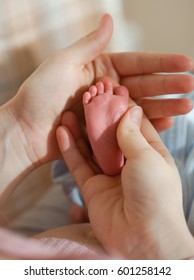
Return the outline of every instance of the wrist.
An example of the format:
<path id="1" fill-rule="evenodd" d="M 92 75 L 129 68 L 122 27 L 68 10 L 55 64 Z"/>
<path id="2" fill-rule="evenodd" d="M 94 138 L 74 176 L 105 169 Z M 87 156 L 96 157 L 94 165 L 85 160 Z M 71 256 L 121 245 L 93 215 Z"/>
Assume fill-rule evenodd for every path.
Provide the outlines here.
<path id="1" fill-rule="evenodd" d="M 181 218 L 177 219 L 175 223 L 175 221 L 173 221 L 175 226 L 170 230 L 170 229 L 167 237 L 166 248 L 167 248 L 166 252 L 168 253 L 169 259 L 177 259 L 181 260 L 182 259 L 186 259 L 192 256 L 194 256 L 194 238 L 190 232 L 185 219 L 184 215 L 183 213 L 182 220 L 182 224 L 181 222 Z M 172 227 L 172 222 L 171 225 Z"/>
<path id="2" fill-rule="evenodd" d="M 177 211 L 175 215 L 171 213 L 163 213 L 163 216 L 161 212 L 157 214 L 157 209 L 154 215 L 154 219 L 149 219 L 149 217 L 143 217 L 146 219 L 137 221 L 138 218 L 134 220 L 131 224 L 130 229 L 127 234 L 128 235 L 123 235 L 119 242 L 112 244 L 107 248 L 108 252 L 112 253 L 116 252 L 117 253 L 126 259 L 165 260 L 178 260 L 191 258 L 194 254 L 194 239 L 189 230 L 184 217 L 183 211 Z"/>
<path id="3" fill-rule="evenodd" d="M 174 217 L 169 214 L 169 216 L 165 215 L 163 219 L 161 217 L 156 221 L 150 225 L 149 230 L 144 231 L 146 235 L 142 235 L 143 253 L 145 253 L 145 258 L 150 259 L 162 259 L 173 260 L 186 259 L 194 255 L 194 239 L 190 232 L 186 223 L 184 215 L 182 211 L 181 211 L 180 215 L 176 215 L 179 217 Z"/>
<path id="4" fill-rule="evenodd" d="M 19 183 L 35 168 L 28 152 L 28 147 L 25 135 L 15 117 L 12 108 L 12 103 L 10 102 L 0 108 L 0 124 L 1 122 L 0 131 L 0 137 L 1 141 L 0 150 L 0 206 L 14 190 Z"/>

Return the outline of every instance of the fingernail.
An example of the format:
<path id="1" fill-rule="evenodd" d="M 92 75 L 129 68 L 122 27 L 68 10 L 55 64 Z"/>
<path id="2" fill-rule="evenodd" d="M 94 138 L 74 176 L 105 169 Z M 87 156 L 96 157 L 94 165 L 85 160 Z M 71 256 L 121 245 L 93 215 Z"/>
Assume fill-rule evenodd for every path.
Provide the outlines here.
<path id="1" fill-rule="evenodd" d="M 142 120 L 143 111 L 141 107 L 139 106 L 134 106 L 130 111 L 130 117 L 133 122 L 137 124 L 139 128 L 140 128 Z"/>
<path id="2" fill-rule="evenodd" d="M 103 25 L 104 21 L 105 21 L 108 14 L 106 12 L 101 18 L 99 22 L 99 26 Z"/>
<path id="3" fill-rule="evenodd" d="M 58 128 L 57 139 L 58 137 L 58 143 L 62 153 L 67 151 L 68 150 L 70 146 L 70 142 L 68 132 L 68 128 L 64 127 L 66 126 L 60 126 L 62 127 Z"/>

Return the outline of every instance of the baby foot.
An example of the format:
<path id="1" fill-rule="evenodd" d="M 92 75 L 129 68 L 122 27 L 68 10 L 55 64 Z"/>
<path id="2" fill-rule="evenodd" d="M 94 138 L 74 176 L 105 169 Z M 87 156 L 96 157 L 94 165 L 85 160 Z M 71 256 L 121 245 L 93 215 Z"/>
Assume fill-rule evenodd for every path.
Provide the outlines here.
<path id="1" fill-rule="evenodd" d="M 89 88 L 89 91 L 84 93 L 83 98 L 83 103 L 86 121 L 88 135 L 89 139 L 94 155 L 96 162 L 100 167 L 105 174 L 114 176 L 119 174 L 124 163 L 124 157 L 118 145 L 116 136 L 116 132 L 118 124 L 121 118 L 128 108 L 129 96 L 128 91 L 125 87 L 119 86 L 113 89 L 113 84 L 112 80 L 107 78 L 104 82 L 99 82 Z"/>

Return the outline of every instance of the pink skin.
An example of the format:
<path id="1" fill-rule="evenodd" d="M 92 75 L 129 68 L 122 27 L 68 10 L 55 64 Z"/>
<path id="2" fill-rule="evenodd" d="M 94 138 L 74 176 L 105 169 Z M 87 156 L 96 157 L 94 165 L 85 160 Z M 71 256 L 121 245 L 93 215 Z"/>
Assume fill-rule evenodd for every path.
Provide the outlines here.
<path id="1" fill-rule="evenodd" d="M 85 92 L 83 96 L 83 102 L 86 121 L 88 135 L 91 146 L 94 154 L 94 158 L 96 162 L 105 174 L 108 175 L 115 176 L 119 174 L 124 164 L 124 158 L 122 153 L 118 145 L 116 135 L 117 126 L 121 118 L 128 108 L 129 99 L 129 95 L 128 91 L 124 86 L 120 86 L 113 88 L 113 83 L 107 79 L 107 81 L 97 83 L 89 88 L 89 91 Z"/>

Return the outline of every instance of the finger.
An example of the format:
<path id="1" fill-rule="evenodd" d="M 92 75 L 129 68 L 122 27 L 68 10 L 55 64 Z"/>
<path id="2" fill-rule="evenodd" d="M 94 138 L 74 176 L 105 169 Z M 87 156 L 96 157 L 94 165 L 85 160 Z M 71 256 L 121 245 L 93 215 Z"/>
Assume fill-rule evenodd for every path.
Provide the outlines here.
<path id="1" fill-rule="evenodd" d="M 95 175 L 95 173 L 88 162 L 89 162 L 80 152 L 76 143 L 70 131 L 67 127 L 61 126 L 57 128 L 56 134 L 58 142 L 58 144 L 64 159 L 72 175 L 75 179 L 77 183 L 81 190 L 85 182 L 91 177 Z"/>
<path id="2" fill-rule="evenodd" d="M 71 132 L 77 145 L 79 150 L 85 158 L 87 158 L 91 157 L 91 151 L 84 139 L 82 134 L 80 124 L 79 124 L 77 116 L 72 112 L 71 111 L 67 111 L 63 113 L 61 120 L 61 124 L 67 127 Z"/>
<path id="3" fill-rule="evenodd" d="M 128 78 L 126 77 L 122 79 L 121 79 L 120 83 L 128 88 L 129 91 L 132 98 L 139 98 L 160 95 L 165 94 L 178 93 L 182 93 L 191 92 L 194 88 L 194 79 L 191 75 L 181 74 L 173 74 L 169 75 L 165 74 L 157 74 L 153 75 L 147 75 L 133 76 Z"/>
<path id="4" fill-rule="evenodd" d="M 151 147 L 161 155 L 167 161 L 171 163 L 172 162 L 172 158 L 170 155 L 168 150 L 162 141 L 158 133 L 146 116 L 145 117 L 145 113 L 143 116 L 141 131 L 142 135 L 149 145 Z"/>
<path id="5" fill-rule="evenodd" d="M 110 56 L 115 67 L 119 75 L 123 76 L 134 75 L 154 73 L 163 72 L 182 72 L 187 71 L 193 68 L 194 64 L 193 59 L 187 56 L 179 54 L 166 54 L 146 52 L 132 52 L 130 53 L 119 53 L 111 54 Z"/>
<path id="6" fill-rule="evenodd" d="M 149 146 L 145 140 L 142 136 L 140 130 L 140 128 L 142 120 L 143 112 L 141 108 L 142 107 L 134 106 L 128 110 L 122 118 L 118 126 L 117 131 L 117 138 L 119 146 L 123 153 L 126 159 L 133 158 L 137 157 L 137 156 L 142 148 L 149 148 Z"/>
<path id="7" fill-rule="evenodd" d="M 191 111 L 193 107 L 193 104 L 191 100 L 186 98 L 162 99 L 145 98 L 140 100 L 141 101 L 136 103 L 143 108 L 144 112 L 148 118 L 149 120 L 155 119 L 173 116 L 185 114 Z"/>
<path id="8" fill-rule="evenodd" d="M 169 117 L 165 118 L 155 119 L 151 120 L 151 123 L 157 131 L 157 132 L 161 132 L 166 130 L 170 128 L 174 125 L 174 119 L 172 117 Z"/>
<path id="9" fill-rule="evenodd" d="M 104 49 L 107 45 L 112 35 L 113 29 L 113 22 L 111 16 L 107 14 L 105 14 L 101 19 L 99 27 L 94 31 L 85 37 L 81 39 L 75 43 L 70 47 L 74 58 L 75 63 L 79 64 L 78 65 L 82 64 L 86 64 L 90 62 L 98 56 Z"/>
<path id="10" fill-rule="evenodd" d="M 148 121 L 147 119 L 143 117 L 144 125 L 144 133 L 141 132 L 139 126 L 142 115 L 141 107 L 135 106 L 128 110 L 120 122 L 117 131 L 117 137 L 119 145 L 124 155 L 127 159 L 134 158 L 139 158 L 137 157 L 142 156 L 147 152 L 156 151 L 162 156 L 167 159 L 170 155 L 167 149 L 164 145 L 157 132 Z"/>

